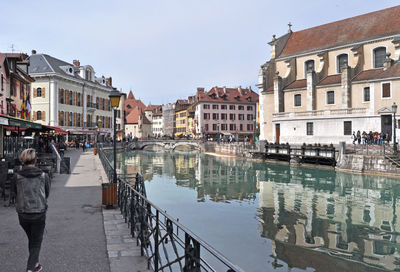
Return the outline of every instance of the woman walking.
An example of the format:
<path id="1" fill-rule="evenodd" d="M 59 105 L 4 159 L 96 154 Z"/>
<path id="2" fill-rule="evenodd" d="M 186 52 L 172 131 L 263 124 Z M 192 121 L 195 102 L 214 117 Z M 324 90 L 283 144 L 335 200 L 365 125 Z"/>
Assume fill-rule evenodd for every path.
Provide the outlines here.
<path id="1" fill-rule="evenodd" d="M 29 257 L 27 263 L 27 272 L 42 271 L 43 267 L 39 263 L 39 256 L 45 225 L 47 206 L 47 199 L 49 195 L 50 187 L 49 177 L 40 169 L 35 166 L 37 161 L 36 152 L 34 149 L 30 148 L 23 151 L 19 157 L 19 158 L 23 165 L 22 169 L 14 177 L 13 188 L 16 194 L 16 208 L 18 215 L 20 225 L 24 230 L 28 238 Z"/>

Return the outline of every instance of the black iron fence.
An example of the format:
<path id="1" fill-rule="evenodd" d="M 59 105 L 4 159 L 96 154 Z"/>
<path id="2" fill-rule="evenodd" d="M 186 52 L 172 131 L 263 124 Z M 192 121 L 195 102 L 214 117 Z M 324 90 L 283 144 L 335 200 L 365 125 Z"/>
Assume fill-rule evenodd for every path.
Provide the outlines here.
<path id="1" fill-rule="evenodd" d="M 241 268 L 234 264 L 219 252 L 196 235 L 191 231 L 147 199 L 145 189 L 143 177 L 138 173 L 134 176 L 118 176 L 118 204 L 126 223 L 128 223 L 132 237 L 136 238 L 137 244 L 141 249 L 141 255 L 146 257 L 148 261 L 148 268 L 157 271 L 180 271 L 187 272 L 192 271 L 196 272 L 205 271 L 243 271 Z M 102 148 L 99 148 L 99 155 L 109 180 L 112 180 L 114 171 Z"/>

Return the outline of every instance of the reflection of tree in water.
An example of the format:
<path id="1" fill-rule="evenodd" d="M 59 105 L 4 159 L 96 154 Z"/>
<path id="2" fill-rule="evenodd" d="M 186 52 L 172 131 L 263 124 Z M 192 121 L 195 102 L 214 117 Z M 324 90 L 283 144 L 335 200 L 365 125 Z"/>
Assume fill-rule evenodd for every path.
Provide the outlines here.
<path id="1" fill-rule="evenodd" d="M 391 270 L 400 269 L 400 243 L 398 215 L 398 199 L 400 186 L 399 181 L 385 177 L 380 177 L 344 174 L 340 172 L 326 171 L 296 167 L 269 165 L 257 173 L 257 177 L 260 182 L 260 208 L 258 214 L 262 226 L 261 236 L 273 240 L 274 249 L 271 262 L 276 258 L 287 263 L 289 267 L 305 268 L 312 267 L 319 271 L 379 271 L 383 268 Z"/>

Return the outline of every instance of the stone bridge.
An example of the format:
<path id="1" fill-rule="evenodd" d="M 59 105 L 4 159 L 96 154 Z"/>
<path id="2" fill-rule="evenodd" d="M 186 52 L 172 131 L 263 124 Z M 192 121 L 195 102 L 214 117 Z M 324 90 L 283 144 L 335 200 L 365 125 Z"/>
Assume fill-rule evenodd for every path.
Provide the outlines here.
<path id="1" fill-rule="evenodd" d="M 200 149 L 200 145 L 201 141 L 191 140 L 169 140 L 156 139 L 152 140 L 140 140 L 136 142 L 133 142 L 129 143 L 129 149 L 136 150 L 140 150 L 146 147 L 147 146 L 161 146 L 163 149 L 168 150 L 174 150 L 176 147 L 181 146 L 190 146 L 195 148 L 196 149 Z"/>

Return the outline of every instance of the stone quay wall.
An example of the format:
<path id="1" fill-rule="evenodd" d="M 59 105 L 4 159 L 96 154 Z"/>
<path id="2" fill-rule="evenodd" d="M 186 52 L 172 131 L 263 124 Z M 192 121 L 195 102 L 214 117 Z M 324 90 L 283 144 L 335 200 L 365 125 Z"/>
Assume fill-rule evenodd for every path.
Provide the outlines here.
<path id="1" fill-rule="evenodd" d="M 227 143 L 207 142 L 200 144 L 201 148 L 200 146 L 202 152 L 210 153 L 214 153 L 227 155 L 231 155 L 239 157 L 243 157 L 252 158 L 252 156 L 251 152 L 258 151 L 260 146 L 256 144 L 244 143 L 241 142 Z"/>

